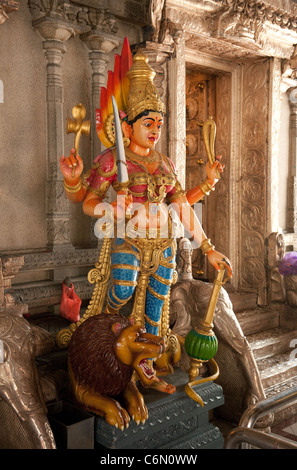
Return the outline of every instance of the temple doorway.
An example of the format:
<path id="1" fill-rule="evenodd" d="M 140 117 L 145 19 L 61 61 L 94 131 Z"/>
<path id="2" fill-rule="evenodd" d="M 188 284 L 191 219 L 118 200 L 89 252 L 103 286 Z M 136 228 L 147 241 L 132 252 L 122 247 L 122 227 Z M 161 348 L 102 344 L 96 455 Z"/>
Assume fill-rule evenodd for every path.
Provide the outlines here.
<path id="1" fill-rule="evenodd" d="M 224 212 L 220 199 L 226 197 L 226 186 L 228 179 L 228 163 L 230 151 L 230 134 L 229 130 L 230 114 L 230 78 L 228 74 L 217 74 L 213 71 L 204 70 L 193 64 L 188 64 L 186 71 L 186 149 L 187 153 L 186 160 L 186 188 L 192 188 L 196 186 L 206 178 L 205 166 L 208 160 L 203 138 L 202 125 L 211 115 L 216 123 L 215 155 L 223 154 L 222 162 L 226 165 L 225 175 L 218 183 L 215 191 L 195 205 L 195 210 L 201 222 L 205 232 L 217 249 L 227 254 L 223 239 L 218 228 L 218 220 L 223 216 Z M 193 256 L 193 277 L 197 279 L 214 280 L 214 271 L 204 258 L 200 249 L 194 249 Z"/>

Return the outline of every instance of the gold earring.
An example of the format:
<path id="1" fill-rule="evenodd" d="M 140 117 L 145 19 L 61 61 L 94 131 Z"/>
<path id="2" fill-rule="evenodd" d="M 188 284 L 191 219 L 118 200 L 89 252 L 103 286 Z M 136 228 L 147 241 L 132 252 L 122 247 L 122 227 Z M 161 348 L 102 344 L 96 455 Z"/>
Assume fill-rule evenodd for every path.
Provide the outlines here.
<path id="1" fill-rule="evenodd" d="M 129 147 L 130 143 L 130 139 L 128 137 L 124 137 L 123 140 L 124 147 Z"/>

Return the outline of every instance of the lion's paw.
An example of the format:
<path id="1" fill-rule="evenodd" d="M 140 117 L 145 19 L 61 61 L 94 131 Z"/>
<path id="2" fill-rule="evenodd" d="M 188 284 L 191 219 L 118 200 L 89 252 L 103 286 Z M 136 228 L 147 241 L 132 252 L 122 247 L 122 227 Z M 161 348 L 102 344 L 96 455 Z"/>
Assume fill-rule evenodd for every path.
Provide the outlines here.
<path id="1" fill-rule="evenodd" d="M 107 423 L 118 428 L 123 431 L 124 429 L 129 427 L 130 417 L 128 413 L 125 409 L 121 407 L 119 403 L 114 400 L 112 404 L 109 404 L 108 408 L 106 409 L 105 410 L 105 419 Z"/>
<path id="2" fill-rule="evenodd" d="M 142 395 L 139 391 L 135 383 L 132 379 L 123 393 L 123 395 L 125 402 L 126 408 L 132 418 L 137 424 L 145 422 L 148 418 L 148 411 L 146 406 Z"/>
<path id="3" fill-rule="evenodd" d="M 128 409 L 130 415 L 137 425 L 141 423 L 144 424 L 145 422 L 148 418 L 148 411 L 146 406 L 143 402 L 138 404 L 134 403 L 129 406 Z"/>

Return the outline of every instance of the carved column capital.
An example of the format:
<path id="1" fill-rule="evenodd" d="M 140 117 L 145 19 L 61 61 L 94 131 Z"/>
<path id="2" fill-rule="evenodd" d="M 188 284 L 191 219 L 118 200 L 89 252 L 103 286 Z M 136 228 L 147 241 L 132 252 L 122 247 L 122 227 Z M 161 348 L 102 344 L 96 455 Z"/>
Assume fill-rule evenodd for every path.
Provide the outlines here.
<path id="1" fill-rule="evenodd" d="M 92 29 L 92 30 L 84 33 L 80 35 L 81 40 L 85 43 L 86 47 L 91 51 L 97 51 L 105 54 L 109 54 L 113 50 L 119 46 L 119 40 L 113 35 L 100 30 Z"/>
<path id="2" fill-rule="evenodd" d="M 40 18 L 36 20 L 33 20 L 32 24 L 33 28 L 37 31 L 44 40 L 57 40 L 63 42 L 67 41 L 70 37 L 75 35 L 75 32 L 73 28 L 69 23 L 61 21 L 60 19 L 54 16 L 48 15 L 45 16 Z"/>
<path id="3" fill-rule="evenodd" d="M 146 41 L 139 46 L 144 50 L 146 55 L 148 55 L 151 60 L 152 63 L 157 64 L 162 66 L 166 60 L 167 59 L 171 57 L 172 54 L 173 56 L 174 50 L 174 46 L 171 44 L 161 44 L 156 42 L 150 41 Z"/>
<path id="4" fill-rule="evenodd" d="M 119 40 L 109 32 L 104 32 L 105 28 L 101 30 L 93 28 L 91 31 L 81 34 L 80 38 L 88 49 L 89 53 L 89 60 L 92 72 L 91 106 L 91 133 L 92 155 L 93 160 L 103 149 L 97 135 L 96 128 L 95 110 L 100 107 L 100 97 L 101 87 L 106 85 L 105 80 L 105 75 L 110 53 L 120 45 Z"/>

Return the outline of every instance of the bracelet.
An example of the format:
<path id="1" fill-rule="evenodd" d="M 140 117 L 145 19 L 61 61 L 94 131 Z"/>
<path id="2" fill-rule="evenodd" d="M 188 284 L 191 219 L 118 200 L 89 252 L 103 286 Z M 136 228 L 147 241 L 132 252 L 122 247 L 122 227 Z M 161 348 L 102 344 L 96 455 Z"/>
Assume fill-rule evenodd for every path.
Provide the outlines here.
<path id="1" fill-rule="evenodd" d="M 210 183 L 208 178 L 206 178 L 204 182 L 200 184 L 201 191 L 207 196 L 210 194 L 210 191 L 214 191 L 215 189 Z"/>
<path id="2" fill-rule="evenodd" d="M 68 185 L 64 178 L 64 189 L 69 193 L 76 193 L 80 190 L 82 186 L 82 182 L 80 178 L 79 181 L 76 185 L 72 186 Z"/>
<path id="3" fill-rule="evenodd" d="M 200 247 L 201 250 L 203 255 L 206 255 L 210 250 L 214 250 L 215 246 L 210 243 L 210 239 L 204 239 L 201 244 Z"/>

